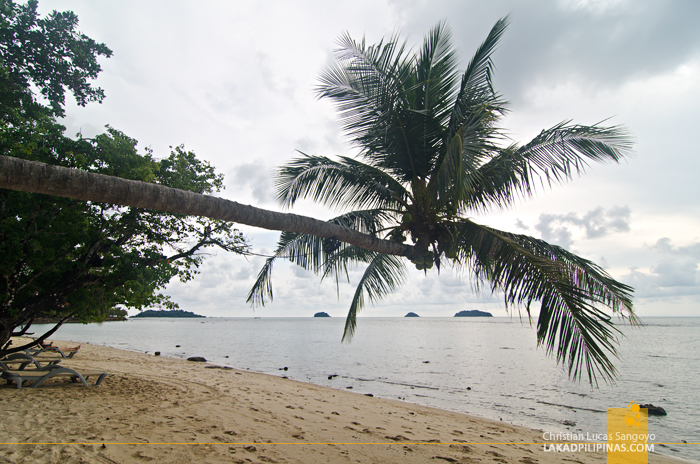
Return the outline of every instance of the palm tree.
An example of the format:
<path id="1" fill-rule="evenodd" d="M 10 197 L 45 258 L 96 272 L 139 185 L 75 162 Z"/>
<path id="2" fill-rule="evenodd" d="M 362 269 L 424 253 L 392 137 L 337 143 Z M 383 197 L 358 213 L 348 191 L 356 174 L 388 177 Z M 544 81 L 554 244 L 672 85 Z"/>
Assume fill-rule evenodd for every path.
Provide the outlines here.
<path id="1" fill-rule="evenodd" d="M 357 313 L 364 308 L 366 299 L 374 302 L 398 288 L 405 278 L 407 259 L 424 272 L 447 264 L 470 272 L 476 285 L 502 292 L 507 307 L 523 308 L 530 319 L 532 302 L 540 301 L 537 329 L 538 343 L 567 367 L 570 377 L 580 379 L 584 373 L 590 382 L 613 379 L 616 371 L 608 355 L 615 355 L 615 336 L 618 332 L 605 308 L 638 324 L 632 305 L 631 288 L 615 280 L 596 264 L 542 240 L 477 224 L 468 216 L 491 209 L 510 207 L 516 199 L 533 195 L 537 184 L 560 183 L 583 171 L 589 161 L 618 161 L 631 151 L 631 142 L 624 128 L 576 125 L 566 121 L 544 130 L 526 145 L 510 143 L 497 123 L 507 111 L 505 103 L 492 87 L 492 54 L 506 28 L 509 19 L 498 20 L 463 72 L 458 72 L 448 27 L 441 22 L 428 33 L 420 49 L 413 53 L 395 36 L 372 47 L 342 35 L 336 61 L 322 72 L 317 94 L 336 103 L 346 135 L 360 150 L 360 160 L 342 156 L 337 159 L 303 154 L 279 169 L 275 187 L 281 204 L 290 208 L 300 199 L 310 199 L 344 212 L 328 222 L 355 231 L 401 243 L 408 239 L 413 245 L 404 253 L 386 254 L 339 241 L 298 232 L 282 232 L 274 257 L 266 261 L 247 299 L 258 306 L 273 298 L 271 272 L 275 260 L 282 257 L 325 278 L 347 278 L 348 267 L 354 264 L 367 265 L 350 304 L 343 339 L 348 340 L 355 334 Z"/>

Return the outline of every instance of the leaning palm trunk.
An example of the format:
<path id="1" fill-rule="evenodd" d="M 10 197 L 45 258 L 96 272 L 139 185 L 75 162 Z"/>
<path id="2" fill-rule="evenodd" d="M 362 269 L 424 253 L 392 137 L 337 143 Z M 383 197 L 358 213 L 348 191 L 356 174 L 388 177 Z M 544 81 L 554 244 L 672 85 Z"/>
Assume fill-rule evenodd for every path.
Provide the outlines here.
<path id="1" fill-rule="evenodd" d="M 384 240 L 334 224 L 303 216 L 270 211 L 207 195 L 171 188 L 156 184 L 130 180 L 0 155 L 0 188 L 65 197 L 79 200 L 114 204 L 217 219 L 273 230 L 307 234 L 330 240 L 340 241 L 382 254 L 409 256 L 413 247 Z"/>

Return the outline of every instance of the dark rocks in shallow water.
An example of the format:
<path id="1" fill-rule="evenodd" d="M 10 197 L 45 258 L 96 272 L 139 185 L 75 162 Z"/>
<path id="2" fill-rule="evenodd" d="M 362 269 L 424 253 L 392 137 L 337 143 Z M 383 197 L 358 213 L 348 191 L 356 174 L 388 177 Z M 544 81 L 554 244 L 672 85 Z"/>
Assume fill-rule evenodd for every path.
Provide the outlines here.
<path id="1" fill-rule="evenodd" d="M 477 310 L 464 310 L 457 313 L 456 313 L 454 317 L 494 317 L 491 313 L 483 311 Z"/>
<path id="2" fill-rule="evenodd" d="M 318 312 L 314 314 L 314 317 L 331 317 L 328 313 L 324 312 Z"/>
<path id="3" fill-rule="evenodd" d="M 154 356 L 160 356 L 161 352 L 160 351 L 156 351 L 154 354 Z"/>
<path id="4" fill-rule="evenodd" d="M 667 412 L 661 407 L 654 406 L 653 404 L 640 404 L 640 408 L 647 408 L 648 412 L 647 410 L 649 416 L 666 416 Z"/>
<path id="5" fill-rule="evenodd" d="M 403 317 L 420 317 L 419 315 L 413 312 L 410 312 Z"/>
<path id="6" fill-rule="evenodd" d="M 186 359 L 188 360 L 186 361 L 201 362 L 207 362 L 207 360 L 203 357 L 190 357 Z"/>

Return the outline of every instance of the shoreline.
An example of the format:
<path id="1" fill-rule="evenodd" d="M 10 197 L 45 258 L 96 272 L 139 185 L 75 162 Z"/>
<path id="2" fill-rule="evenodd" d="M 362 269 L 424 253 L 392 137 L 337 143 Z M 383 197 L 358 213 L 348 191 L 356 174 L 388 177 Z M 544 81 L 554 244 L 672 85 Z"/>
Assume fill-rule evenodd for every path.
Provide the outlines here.
<path id="1" fill-rule="evenodd" d="M 545 452 L 542 431 L 469 415 L 326 387 L 261 373 L 83 343 L 77 357 L 62 361 L 69 367 L 102 369 L 110 373 L 100 386 L 92 388 L 51 380 L 38 389 L 1 386 L 0 403 L 5 414 L 0 442 L 8 462 L 62 462 L 77 461 L 121 463 L 148 461 L 180 463 L 205 462 L 219 463 L 274 462 L 306 463 L 317 462 L 395 462 L 408 463 L 437 462 L 493 462 L 554 463 L 575 460 L 584 463 L 605 463 L 605 452 Z M 649 454 L 649 463 L 679 463 L 686 462 L 665 455 Z M 75 346 L 72 342 L 57 341 L 58 346 Z"/>

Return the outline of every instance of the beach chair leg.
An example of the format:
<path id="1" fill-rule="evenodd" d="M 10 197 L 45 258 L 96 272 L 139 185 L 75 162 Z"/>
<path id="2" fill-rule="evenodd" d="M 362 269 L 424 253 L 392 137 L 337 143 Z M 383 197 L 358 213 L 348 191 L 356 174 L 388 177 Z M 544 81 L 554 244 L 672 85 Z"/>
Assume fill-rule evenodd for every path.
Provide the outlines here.
<path id="1" fill-rule="evenodd" d="M 107 375 L 109 374 L 105 372 L 100 375 L 94 385 L 94 386 L 98 386 Z"/>
<path id="2" fill-rule="evenodd" d="M 70 376 L 81 380 L 84 386 L 89 386 L 81 374 L 72 369 L 57 366 L 57 368 L 48 371 L 46 375 L 37 380 L 30 388 L 37 388 L 46 380 L 60 373 L 70 372 L 74 375 Z"/>
<path id="3" fill-rule="evenodd" d="M 86 380 L 81 374 L 77 373 L 76 372 L 77 375 L 71 377 L 71 381 L 74 383 L 77 383 L 79 379 L 83 384 L 84 386 L 89 387 L 89 385 Z"/>

